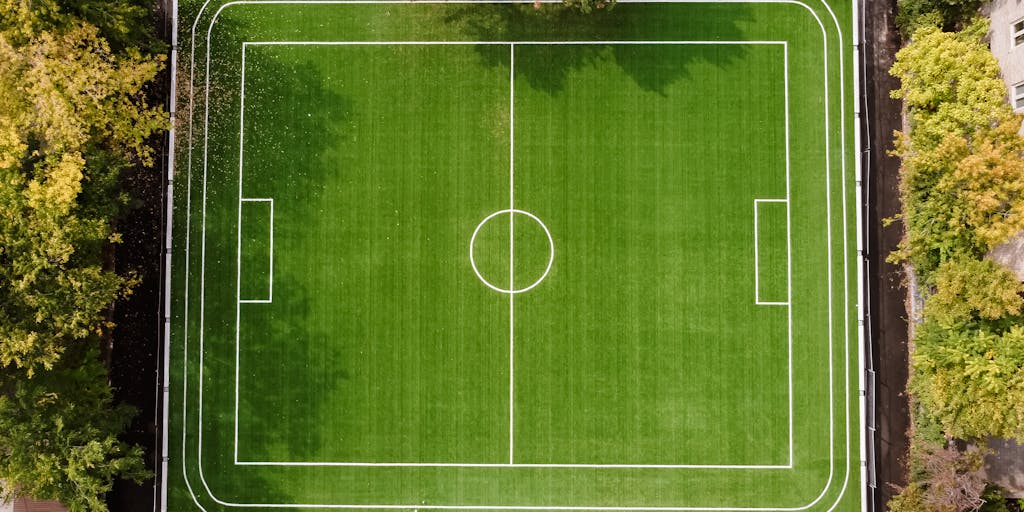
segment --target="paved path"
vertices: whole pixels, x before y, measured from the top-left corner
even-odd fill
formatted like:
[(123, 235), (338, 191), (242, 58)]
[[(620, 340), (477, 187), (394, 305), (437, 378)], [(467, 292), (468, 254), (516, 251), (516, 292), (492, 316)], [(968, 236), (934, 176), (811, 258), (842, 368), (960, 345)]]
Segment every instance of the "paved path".
[(1002, 439), (990, 439), (988, 445), (995, 452), (986, 458), (985, 468), (986, 474), (989, 480), (1000, 485), (1007, 490), (1007, 497), (1024, 498), (1024, 445), (1017, 444), (1015, 441)]

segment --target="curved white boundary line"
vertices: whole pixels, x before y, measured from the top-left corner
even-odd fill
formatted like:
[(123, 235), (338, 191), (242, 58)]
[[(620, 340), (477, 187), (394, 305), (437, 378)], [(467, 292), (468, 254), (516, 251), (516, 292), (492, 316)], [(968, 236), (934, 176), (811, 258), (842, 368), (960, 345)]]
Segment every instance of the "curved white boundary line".
[[(390, 505), (248, 504), (229, 503), (218, 499), (210, 490), (203, 473), (202, 458), (203, 330), (205, 317), (205, 289), (200, 288), (200, 339), (198, 435), (198, 468), (203, 486), (212, 499), (222, 505), (233, 507), (272, 508), (373, 508), (474, 509), (485, 510), (504, 509), (527, 510), (653, 510), (679, 511), (694, 510), (776, 511), (796, 511), (808, 509), (823, 498), (831, 486), (834, 473), (834, 381), (832, 373), (833, 360), (832, 307), (829, 308), (829, 342), (830, 452), (830, 468), (828, 482), (818, 497), (806, 506), (795, 508), (755, 507), (557, 507)], [(186, 204), (186, 236), (185, 303), (183, 375), (182, 462), (183, 477), (196, 506), (205, 511), (191, 487), (186, 466), (187, 393), (188, 281), (190, 236), (192, 145), (193, 141), (195, 33), (196, 26), (211, 0), (205, 0), (192, 25), (189, 90), (190, 103), (188, 185)], [(398, 0), (394, 2), (373, 0), (272, 0), (266, 1), (240, 0), (223, 4), (214, 15), (207, 33), (206, 71), (205, 80), (209, 81), (209, 42), (214, 22), (226, 7), (239, 4), (332, 4), (423, 3), (478, 3), (477, 0)], [(846, 418), (845, 431), (846, 456), (844, 482), (837, 500), (828, 510), (832, 511), (841, 501), (849, 482), (850, 451), (849, 386), (849, 314), (844, 308), (844, 388)], [(840, 79), (840, 125), (842, 145), (840, 151), (842, 173), (843, 233), (847, 234), (845, 174), (846, 176), (845, 117), (845, 60), (840, 50), (839, 55)], [(810, 12), (822, 29), (825, 73), (826, 142), (828, 138), (828, 68), (827, 33), (821, 20), (811, 7), (799, 0), (719, 0), (720, 3), (782, 3), (798, 5)], [(201, 282), (205, 280), (205, 247), (206, 165), (208, 154), (208, 142), (204, 136), (203, 227)], [(705, 0), (618, 0), (624, 3), (712, 3)], [(849, 295), (848, 282), (847, 242), (844, 237), (844, 304), (848, 310)], [(829, 13), (836, 28), (839, 47), (842, 48), (842, 31), (834, 12), (826, 0), (819, 0)], [(831, 192), (826, 193), (828, 218), (828, 259), (831, 266)], [(831, 191), (830, 174), (830, 152), (826, 146), (826, 189)], [(204, 125), (208, 126), (209, 112), (208, 104), (209, 90), (207, 85), (204, 107)], [(522, 0), (493, 0), (485, 3), (527, 3)], [(830, 301), (833, 294), (831, 269), (828, 276)], [(559, 0), (541, 0), (553, 4)]]
[[(215, 22), (218, 14), (225, 8), (231, 5), (238, 4), (252, 4), (267, 3), (271, 4), (278, 3), (351, 3), (384, 3), (372, 1), (368, 2), (345, 2), (323, 1), (301, 1), (303, 2), (285, 1), (259, 2), (247, 1), (240, 1), (238, 2), (231, 2), (222, 6), (214, 17), (214, 19), (211, 23), (210, 31), (208, 31), (208, 37), (207, 46), (209, 46), (209, 36), (212, 29), (213, 22)], [(834, 434), (830, 431), (830, 470), (829, 483), (815, 502), (821, 499), (831, 484), (832, 474), (833, 470), (832, 466), (834, 462), (834, 458), (831, 453), (833, 449), (831, 445), (835, 443), (831, 439)], [(200, 477), (203, 482), (204, 486), (208, 492), (210, 491), (203, 477), (203, 472), (201, 460), (202, 459), (201, 444), (202, 432), (200, 428), (199, 436), (200, 440), (199, 461), (199, 467)], [(806, 8), (818, 21), (824, 35), (825, 33), (824, 28), (821, 24), (820, 20), (814, 12), (807, 6), (798, 2), (791, 2), (786, 1), (777, 3), (793, 3), (798, 4)], [(201, 404), (202, 394), (202, 386), (200, 381), (200, 412), (199, 410), (200, 426), (202, 419), (202, 413), (203, 413)], [(211, 497), (220, 503), (231, 506), (246, 506), (241, 504), (232, 504), (220, 501), (211, 493)], [(201, 320), (200, 345), (202, 345), (202, 320), (204, 311), (201, 308)], [(205, 170), (204, 172), (204, 228), (205, 226)], [(595, 508), (589, 507), (570, 507), (567, 509), (581, 509), (592, 510)], [(827, 53), (825, 56), (826, 82), (825, 84), (827, 92)], [(668, 510), (689, 510), (692, 508), (668, 508)], [(843, 162), (845, 171), (845, 148), (844, 146), (842, 153)], [(828, 237), (831, 238), (831, 217), (829, 220), (829, 228)], [(209, 52), (207, 55), (207, 79), (208, 81), (209, 58)], [(832, 398), (833, 391), (830, 386), (830, 404), (834, 402)], [(201, 362), (200, 371), (200, 380), (202, 380), (203, 367)], [(251, 506), (273, 506), (275, 505), (253, 504)], [(832, 411), (831, 409), (832, 405), (830, 405), (830, 422), (832, 424)], [(831, 211), (830, 204), (830, 197), (826, 197), (829, 204), (828, 210)], [(829, 287), (831, 292), (831, 273), (829, 276)], [(204, 236), (203, 244), (204, 248), (204, 259), (205, 257), (205, 234)], [(832, 358), (832, 348), (830, 342), (830, 361)], [(643, 508), (643, 510), (656, 510), (659, 508)], [(849, 421), (846, 422), (847, 434), (849, 430)], [(848, 472), (849, 462), (847, 458), (847, 481), (848, 479)], [(701, 508), (697, 510), (718, 510), (714, 509)], [(849, 449), (849, 439), (847, 435), (846, 443)], [(439, 507), (442, 508), (466, 508), (464, 507)], [(848, 303), (848, 297), (844, 297), (844, 303)], [(551, 507), (539, 507), (542, 509), (554, 509)], [(355, 507), (362, 508), (367, 508), (369, 507), (360, 505)], [(831, 254), (831, 242), (829, 242), (829, 253)], [(831, 368), (830, 369), (830, 383), (832, 383)], [(844, 391), (848, 396), (848, 391), (844, 385)], [(201, 290), (201, 296), (204, 295), (205, 290)], [(829, 328), (831, 337), (831, 318)], [(827, 111), (827, 93), (826, 95), (826, 113)], [(846, 265), (846, 261), (844, 258), (844, 272)], [(844, 276), (844, 283), (849, 277)], [(748, 510), (746, 509), (728, 509), (731, 510)], [(846, 362), (847, 370), (847, 376), (848, 374), (848, 362)], [(844, 233), (846, 220), (844, 217)], [(826, 127), (827, 129), (828, 120), (826, 117)], [(848, 354), (849, 349), (847, 344), (846, 350)], [(201, 352), (200, 357), (202, 361), (203, 354)], [(624, 509), (620, 507), (614, 509), (619, 510)], [(208, 109), (206, 119), (208, 123)], [(843, 126), (843, 131), (845, 131), (845, 123)], [(204, 162), (206, 156), (205, 151), (204, 152)], [(826, 130), (826, 140), (828, 137), (826, 128)], [(848, 318), (844, 321), (848, 324)], [(846, 485), (844, 481), (844, 493)], [(844, 181), (843, 186), (845, 191), (845, 183)], [(768, 509), (771, 510), (782, 510), (780, 509)], [(847, 413), (849, 406), (847, 402)], [(205, 274), (205, 267), (202, 273)], [(838, 22), (836, 22), (837, 28), (838, 30)], [(503, 3), (512, 3), (510, 2), (500, 2)], [(431, 508), (429, 507), (419, 507), (422, 508)], [(829, 182), (829, 188), (832, 186)], [(844, 239), (844, 248), (846, 243)], [(498, 507), (502, 509), (507, 507)], [(464, 2), (468, 4), (472, 2)], [(826, 167), (828, 167), (828, 163), (826, 163)], [(829, 313), (831, 317), (831, 309)], [(402, 508), (406, 506), (398, 506)], [(757, 511), (761, 509), (753, 509)], [(826, 159), (829, 157), (826, 154)], [(841, 61), (841, 68), (842, 66), (842, 59)], [(205, 150), (205, 142), (204, 144), (204, 150)], [(844, 204), (845, 202), (845, 195), (844, 197)], [(845, 210), (845, 203), (844, 205), (844, 212)], [(198, 17), (196, 21), (198, 23)], [(848, 338), (848, 333), (846, 335)], [(829, 10), (831, 12), (830, 7)]]
[[(200, 470), (201, 476), (204, 480), (204, 486), (206, 486), (205, 478), (203, 478), (203, 474), (202, 461), (200, 463)], [(294, 2), (262, 2), (265, 3), (296, 3)], [(209, 53), (207, 56), (207, 69), (209, 69)], [(200, 446), (202, 446), (202, 430), (200, 433)], [(224, 5), (218, 10), (217, 14), (225, 7), (229, 5)], [(233, 2), (236, 3), (261, 3), (259, 2)], [(199, 458), (200, 456), (200, 462), (202, 459), (202, 451), (200, 451)], [(202, 386), (201, 384), (200, 394), (202, 400)], [(326, 2), (310, 2), (313, 3), (328, 3)], [(200, 412), (200, 418), (202, 418), (202, 409)], [(205, 245), (205, 233), (204, 235), (204, 247)], [(213, 22), (211, 22), (211, 31), (212, 29)], [(202, 343), (202, 332), (201, 334), (201, 345)], [(201, 369), (201, 380), (202, 378), (202, 367)], [(847, 444), (849, 444), (849, 439), (847, 439)], [(845, 190), (845, 181), (843, 184)], [(209, 493), (209, 488), (207, 485), (207, 489)], [(850, 425), (847, 425), (848, 430)], [(844, 247), (846, 243), (844, 240)], [(204, 211), (205, 209), (205, 203), (204, 205)], [(204, 225), (205, 223), (205, 217), (204, 219)], [(830, 230), (829, 232), (829, 238), (830, 236)], [(201, 360), (202, 358), (202, 352), (201, 354)], [(216, 500), (215, 496), (213, 500)], [(828, 350), (830, 351), (831, 346)], [(208, 36), (210, 34), (208, 31)], [(829, 279), (830, 281), (830, 274)], [(201, 406), (202, 408), (202, 401)], [(820, 21), (819, 24), (820, 27)], [(208, 44), (209, 47), (209, 41)], [(826, 123), (827, 126), (827, 120)], [(205, 188), (205, 182), (204, 185)], [(830, 448), (831, 451), (831, 445)], [(830, 481), (830, 475), (829, 478)], [(216, 14), (215, 17), (216, 19)], [(215, 23), (215, 18), (214, 21)], [(827, 65), (826, 68), (827, 70)], [(845, 204), (844, 207), (845, 209)], [(845, 229), (845, 224), (844, 227)], [(830, 248), (830, 243), (829, 246)], [(205, 267), (204, 270), (205, 272)], [(848, 323), (848, 318), (847, 321)], [(827, 484), (826, 487), (827, 489)], [(212, 492), (211, 495), (212, 497)]]
[[(548, 275), (552, 267), (555, 255), (555, 248), (552, 235), (547, 227), (538, 217), (531, 213), (520, 209), (511, 208), (497, 211), (484, 218), (476, 227), (471, 237), (469, 251), (470, 262), (473, 270), (479, 280), (489, 288), (503, 294), (515, 294), (527, 292), (540, 284)], [(479, 271), (475, 262), (474, 251), (474, 246), (478, 233), (485, 224), (495, 217), (503, 214), (521, 214), (527, 216), (541, 226), (545, 233), (549, 243), (549, 258), (545, 269), (543, 273), (537, 280), (527, 287), (519, 289), (506, 289), (498, 287), (489, 282)]]

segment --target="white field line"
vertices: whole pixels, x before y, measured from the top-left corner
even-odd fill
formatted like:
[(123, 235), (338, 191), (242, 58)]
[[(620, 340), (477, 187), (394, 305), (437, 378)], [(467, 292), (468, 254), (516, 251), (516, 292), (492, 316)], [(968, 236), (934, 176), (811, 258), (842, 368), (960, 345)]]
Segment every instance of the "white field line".
[[(792, 511), (808, 509), (818, 503), (831, 487), (834, 475), (834, 418), (832, 328), (832, 283), (829, 275), (829, 328), (830, 466), (827, 484), (817, 498), (802, 507), (596, 507), (424, 505), (415, 504), (375, 505), (281, 504), (243, 504), (223, 502), (210, 493), (210, 497), (219, 504), (232, 507), (277, 508), (365, 508), (398, 509), (406, 508), (483, 510), (506, 509), (533, 510), (681, 510)], [(197, 451), (199, 476), (208, 494), (210, 490), (205, 478), (202, 461), (203, 376), (205, 308), (205, 252), (206, 182), (208, 155), (208, 143), (206, 139), (209, 123), (209, 95), (210, 39), (213, 25), (222, 10), (231, 5), (260, 3), (277, 4), (408, 3), (416, 0), (399, 0), (390, 2), (375, 0), (338, 1), (334, 0), (279, 0), (260, 2), (246, 1), (230, 2), (221, 6), (211, 21), (206, 40), (206, 84), (204, 114), (202, 231), (204, 235), (201, 246), (199, 347), (198, 446)], [(183, 476), (190, 495), (197, 506), (204, 510), (191, 486), (187, 469), (188, 357), (183, 357), (183, 397), (182, 410), (182, 466)], [(799, 0), (718, 0), (722, 3), (781, 3), (801, 6), (814, 17), (822, 31), (825, 75), (825, 102), (828, 106), (828, 56), (827, 33), (821, 20), (811, 7)], [(847, 327), (844, 331), (845, 372), (844, 387), (846, 417), (845, 434), (847, 456), (850, 450), (849, 393), (846, 383), (849, 375), (849, 335)], [(188, 187), (186, 202), (186, 282), (189, 274), (191, 211), (191, 187)], [(845, 143), (844, 61), (840, 52), (839, 67), (841, 111), (840, 127), (841, 139)], [(210, 0), (205, 1), (193, 23), (190, 62), (194, 74), (196, 27)], [(194, 102), (190, 108), (189, 139), (188, 180), (191, 184)], [(184, 320), (185, 325), (183, 345), (184, 355), (188, 355), (188, 287), (186, 284)], [(849, 482), (849, 456), (845, 460), (845, 475), (840, 493), (829, 512), (837, 506), (845, 492)], [(832, 9), (825, 1), (820, 2), (829, 13), (837, 31), (837, 39), (842, 42), (842, 31)], [(705, 0), (642, 0), (651, 3), (703, 3)], [(840, 153), (844, 178), (846, 169), (845, 144)], [(194, 82), (190, 75), (189, 98), (194, 101)], [(525, 3), (521, 0), (492, 0), (492, 3)], [(472, 3), (476, 0), (443, 0), (448, 3)], [(830, 166), (829, 151), (826, 145), (826, 176)], [(847, 263), (844, 258), (844, 284), (848, 284)], [(421, 3), (437, 3), (437, 0), (417, 0)], [(831, 244), (829, 244), (828, 260), (831, 265)], [(624, 3), (639, 2), (635, 0), (619, 0)], [(828, 122), (828, 111), (826, 107), (826, 134)], [(845, 234), (847, 220), (844, 216), (843, 221)], [(831, 182), (827, 179), (827, 188), (831, 190)], [(830, 203), (827, 211), (831, 215)]]
[[(186, 210), (184, 279), (183, 324), (183, 342), (182, 409), (181, 460), (182, 476), (190, 497), (198, 508), (205, 512), (205, 508), (200, 503), (188, 477), (186, 441), (187, 437), (188, 371), (188, 336), (190, 303), (189, 298), (190, 253), (191, 245), (191, 199), (194, 137), (193, 139), (195, 102), (194, 92), (195, 56), (195, 30), (199, 19), (198, 15), (191, 26), (191, 34), (189, 64), (188, 108), (189, 112), (188, 143), (188, 153), (185, 185), (186, 193)], [(206, 0), (200, 11), (205, 9), (210, 0)], [(170, 335), (165, 342), (170, 346)], [(168, 512), (165, 502), (163, 512)], [(202, 430), (200, 423), (197, 430)], [(204, 182), (206, 170), (204, 165)], [(174, 169), (169, 170), (173, 176)]]
[[(497, 292), (505, 294), (515, 294), (524, 293), (534, 288), (544, 281), (552, 268), (555, 252), (553, 238), (550, 231), (544, 223), (535, 215), (527, 211), (516, 209), (503, 209), (492, 213), (483, 219), (474, 230), (469, 245), (469, 259), (472, 268), (479, 281), (489, 288)], [(545, 233), (549, 243), (549, 256), (547, 265), (542, 275), (530, 285), (523, 288), (511, 290), (497, 286), (487, 280), (482, 274), (476, 265), (475, 258), (475, 241), (480, 231), (486, 223), (495, 217), (504, 214), (516, 214), (523, 215), (537, 223)]]
[[(791, 465), (782, 466), (758, 465), (658, 465), (621, 465), (553, 464), (529, 464), (525, 465), (505, 464), (452, 464), (410, 463), (273, 463), (251, 462), (253, 463), (242, 463), (238, 465), (296, 465), (359, 466), (418, 466), (463, 467), (504, 467), (511, 466), (534, 467), (565, 468), (580, 468), (584, 467), (601, 468), (704, 468), (783, 469), (790, 469)], [(236, 411), (236, 436), (237, 434), (237, 409)], [(539, 507), (543, 509), (550, 509), (550, 507)], [(237, 394), (237, 381), (236, 383), (236, 396)], [(347, 505), (341, 508), (348, 508)], [(567, 509), (575, 509), (571, 507)]]
[[(785, 306), (787, 310), (787, 376), (788, 398), (788, 464), (791, 468), (794, 463), (793, 390), (793, 330), (792, 307), (792, 249), (791, 244), (790, 163), (788, 70), (788, 44), (785, 48), (784, 62), (785, 118), (786, 181), (786, 199), (755, 199), (754, 204), (755, 271), (755, 303), (759, 305), (774, 306)], [(759, 292), (758, 211), (760, 203), (785, 203), (786, 207), (787, 279), (787, 300), (783, 302), (760, 301)]]
[[(755, 305), (778, 306), (787, 306), (790, 304), (788, 297), (791, 293), (787, 286), (787, 301), (763, 301), (760, 297), (760, 282), (759, 275), (760, 271), (759, 258), (759, 207), (761, 203), (784, 203), (788, 205), (788, 199), (754, 199), (753, 213), (754, 221), (753, 231), (754, 243), (754, 270), (755, 292)], [(789, 234), (787, 231), (787, 263), (791, 258), (789, 243)], [(789, 187), (787, 171), (787, 189)]]
[[(510, 87), (509, 110), (510, 116), (509, 193), (510, 209), (493, 212), (478, 225), (471, 238), (469, 256), (472, 267), (478, 278), (492, 290), (509, 294), (509, 462), (504, 464), (472, 463), (422, 463), (400, 462), (341, 462), (337, 461), (315, 462), (289, 461), (243, 461), (235, 457), (235, 465), (290, 466), (333, 466), (460, 467), (479, 467), (502, 466), (525, 467), (591, 467), (600, 468), (605, 467), (716, 469), (730, 468), (741, 469), (792, 469), (793, 438), (792, 433), (792, 406), (789, 407), (787, 421), (789, 427), (787, 452), (789, 456), (786, 464), (773, 465), (769, 464), (582, 464), (570, 463), (522, 465), (514, 463), (514, 382), (515, 378), (514, 363), (514, 295), (531, 290), (545, 279), (552, 267), (554, 256), (554, 246), (551, 233), (541, 220), (531, 213), (514, 208), (514, 45), (510, 43)], [(509, 288), (503, 289), (488, 282), (477, 269), (474, 259), (474, 242), (479, 231), (490, 219), (506, 212), (510, 215), (510, 253)], [(532, 284), (522, 289), (516, 289), (514, 281), (514, 218), (517, 213), (525, 215), (538, 223), (544, 230), (549, 240), (550, 252), (548, 264), (542, 276)], [(787, 315), (787, 335), (788, 402), (792, 404), (792, 312)], [(237, 453), (238, 408), (238, 384), (236, 381), (235, 448)], [(240, 325), (236, 319), (236, 374), (238, 366), (239, 337)], [(789, 306), (789, 302), (773, 302), (757, 301), (758, 305), (779, 306)], [(785, 52), (789, 45), (785, 40), (763, 43), (781, 46)], [(788, 202), (788, 199), (757, 199), (754, 203), (765, 202)], [(787, 190), (789, 189), (790, 171), (787, 164), (785, 176)], [(243, 42), (243, 56), (247, 47), (261, 42)], [(755, 209), (755, 253), (757, 244), (756, 207)], [(788, 130), (788, 103), (784, 107), (787, 116), (785, 121)], [(329, 46), (348, 46), (343, 41)], [(677, 45), (690, 44), (687, 42), (672, 42)], [(242, 65), (243, 81), (245, 72), (243, 57)], [(374, 45), (384, 46), (388, 43), (374, 43)], [(269, 301), (239, 301), (265, 303)], [(434, 43), (421, 43), (432, 47)], [(787, 239), (787, 251), (791, 249)], [(738, 44), (734, 40), (728, 44)], [(240, 92), (244, 97), (244, 87)], [(707, 44), (702, 41), (697, 44)], [(240, 181), (240, 196), (242, 185)]]
[[(246, 198), (242, 197), (239, 201), (240, 211), (241, 209), (241, 204), (249, 202), (256, 203), (264, 202), (269, 204), (269, 239), (268, 262), (268, 298), (264, 299), (242, 299), (240, 295), (240, 277), (242, 273), (240, 259), (241, 253), (240, 249), (238, 257), (239, 259), (238, 269), (239, 283), (238, 302), (242, 304), (268, 304), (273, 303), (274, 277), (274, 234), (275, 204), (273, 198)], [(239, 235), (239, 248), (241, 237), (241, 217), (240, 217), (238, 233)]]
[(789, 470), (794, 468), (789, 465), (695, 465), (673, 464), (577, 464), (517, 463), (513, 464), (501, 463), (442, 463), (424, 462), (420, 463), (366, 462), (326, 462), (322, 463), (242, 461), (235, 464), (241, 466), (338, 467), (421, 467), (444, 468), (560, 468), (583, 469), (747, 469), (770, 470)]
[[(436, 463), (361, 463), (331, 462), (321, 463), (287, 462), (283, 463), (273, 462), (249, 462), (235, 461), (237, 465), (323, 466), (386, 466), (409, 467), (507, 467), (511, 466), (520, 467), (557, 468), (655, 468), (670, 469), (791, 469), (793, 464), (781, 465), (672, 465), (657, 464), (653, 465), (643, 464), (513, 464), (511, 444), (510, 447), (510, 464)], [(237, 436), (237, 396), (238, 390), (236, 381), (236, 423), (235, 427)], [(785, 42), (774, 42), (785, 46)], [(510, 181), (510, 191), (514, 183)], [(246, 199), (240, 197), (240, 203)], [(237, 453), (237, 437), (235, 447)], [(510, 192), (510, 202), (513, 200)], [(793, 420), (790, 416), (790, 425)], [(511, 298), (515, 294), (509, 294)], [(789, 452), (792, 453), (792, 445)], [(510, 175), (510, 180), (514, 179)]]
[(240, 286), (241, 279), (242, 217), (244, 139), (245, 82), (246, 58), (246, 48), (243, 44), (241, 51), (240, 105), (239, 138), (239, 167), (237, 217), (236, 282), (236, 296), (235, 363), (234, 415), (235, 419), (233, 429), (233, 461), (237, 462), (239, 458), (238, 453), (238, 436), (239, 424), (237, 420), (239, 409), (240, 366), (239, 331), (241, 303)]
[(675, 40), (644, 41), (630, 40), (595, 40), (593, 41), (247, 41), (242, 44), (254, 46), (418, 46), (455, 46), (510, 45), (784, 45), (785, 41), (766, 40), (762, 41), (727, 41)]

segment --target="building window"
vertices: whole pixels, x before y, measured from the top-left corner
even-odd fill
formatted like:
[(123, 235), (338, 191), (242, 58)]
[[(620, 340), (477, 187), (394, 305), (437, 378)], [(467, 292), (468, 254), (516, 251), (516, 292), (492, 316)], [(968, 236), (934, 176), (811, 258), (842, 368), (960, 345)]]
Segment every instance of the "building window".
[(1013, 104), (1015, 110), (1024, 110), (1024, 82), (1015, 85), (1012, 90), (1013, 90), (1012, 104)]
[(1012, 23), (1011, 30), (1012, 47), (1024, 45), (1024, 17)]

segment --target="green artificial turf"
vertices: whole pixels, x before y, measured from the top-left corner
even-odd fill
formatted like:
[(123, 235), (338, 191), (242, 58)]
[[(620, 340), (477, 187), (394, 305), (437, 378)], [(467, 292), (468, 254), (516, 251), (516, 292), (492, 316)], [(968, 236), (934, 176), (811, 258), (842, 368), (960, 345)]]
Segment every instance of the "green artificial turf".
[(546, 6), (507, 4), (193, 2), (182, 5), (177, 160), (174, 189), (168, 510), (363, 507), (613, 508), (858, 510), (860, 502), (854, 183), (849, 40), (849, 5), (833, 5), (836, 21), (823, 3), (627, 3), (584, 17)]

